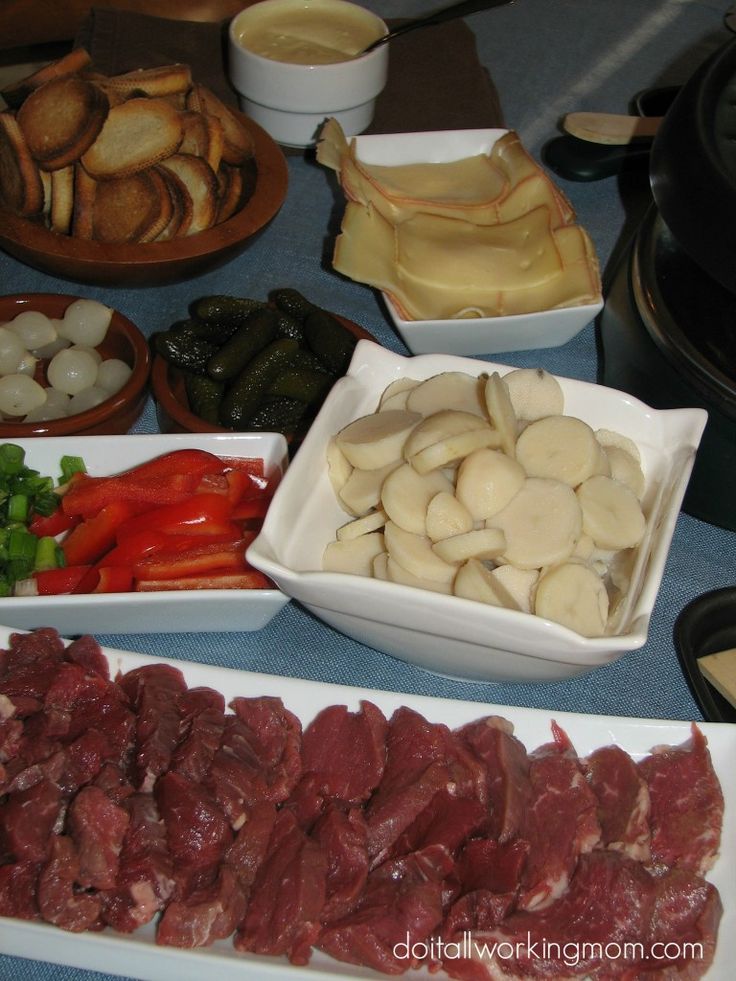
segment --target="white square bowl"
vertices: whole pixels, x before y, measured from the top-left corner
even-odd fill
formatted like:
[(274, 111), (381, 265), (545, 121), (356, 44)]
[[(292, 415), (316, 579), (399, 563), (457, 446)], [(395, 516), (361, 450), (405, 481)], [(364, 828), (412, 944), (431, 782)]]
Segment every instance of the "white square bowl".
[[(385, 292), (382, 296), (391, 322), (412, 354), (444, 353), (458, 355), (488, 355), (506, 352), (550, 348), (564, 345), (596, 318), (603, 305), (602, 299), (596, 303), (523, 314), (486, 318), (425, 320), (410, 321), (402, 318)], [(396, 165), (425, 162), (447, 162), (489, 152), (496, 141), (508, 131), (503, 129), (476, 129), (435, 132), (359, 136), (355, 138), (357, 158), (367, 164)]]
[(526, 613), (493, 607), (478, 602), (366, 577), (321, 571), (323, 550), (347, 518), (335, 498), (327, 472), (326, 451), (328, 440), (349, 422), (374, 410), (387, 384), (403, 376), (422, 380), (443, 371), (462, 371), (472, 375), (495, 371), (503, 375), (511, 368), (484, 361), (437, 355), (404, 358), (366, 340), (358, 343), (348, 374), (334, 386), (275, 494), (261, 532), (246, 552), (250, 562), (269, 576), (288, 594), (330, 625), (366, 645), (436, 673), (456, 678), (487, 681), (557, 681), (586, 673), (644, 645), (679, 510), (707, 416), (701, 409), (654, 410), (629, 395), (594, 384), (559, 377), (565, 398), (565, 413), (581, 418), (594, 428), (613, 429), (633, 439), (640, 449), (647, 486), (644, 498), (647, 524), (616, 634), (588, 639), (559, 624)]
[[(248, 631), (262, 629), (289, 600), (279, 589), (240, 590), (210, 589), (186, 591), (167, 591), (0, 598), (0, 622), (9, 626), (30, 629), (49, 625), (70, 636), (85, 633), (161, 633), (219, 631)], [(281, 434), (258, 433), (139, 435), (65, 437), (41, 437), (12, 441), (25, 449), (26, 464), (43, 474), (57, 478), (60, 458), (65, 454), (82, 456), (90, 476), (100, 476), (115, 474), (176, 449), (197, 448), (222, 456), (264, 459), (266, 473), (285, 470), (287, 463), (287, 443)]]

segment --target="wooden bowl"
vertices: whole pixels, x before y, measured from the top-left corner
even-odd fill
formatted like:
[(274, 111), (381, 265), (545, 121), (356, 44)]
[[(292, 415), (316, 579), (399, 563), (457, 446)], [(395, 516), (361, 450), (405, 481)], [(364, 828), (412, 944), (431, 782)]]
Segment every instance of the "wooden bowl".
[[(151, 386), (156, 404), (156, 409), (159, 428), (162, 433), (179, 433), (183, 432), (202, 433), (212, 432), (231, 433), (233, 430), (206, 421), (192, 412), (189, 405), (182, 372), (159, 355), (155, 355), (153, 362), (151, 376)], [(334, 315), (356, 339), (376, 340), (369, 332), (352, 321), (338, 315)], [(287, 435), (287, 440), (292, 443), (294, 435)]]
[[(60, 419), (41, 422), (27, 423), (9, 420), (0, 421), (0, 439), (9, 439), (45, 436), (125, 434), (140, 416), (146, 403), (151, 362), (150, 348), (146, 339), (137, 327), (120, 313), (115, 310), (104, 341), (97, 349), (104, 359), (119, 358), (133, 368), (129, 379), (117, 393), (91, 409)], [(0, 297), (0, 323), (8, 321), (25, 310), (39, 311), (51, 318), (61, 318), (67, 307), (78, 297), (61, 294), (30, 293), (4, 296)]]
[(191, 236), (164, 242), (141, 243), (98, 243), (56, 233), (36, 221), (21, 218), (0, 206), (0, 247), (22, 262), (56, 276), (89, 284), (138, 286), (155, 285), (177, 281), (215, 267), (241, 252), (278, 212), (286, 196), (288, 177), (286, 160), (280, 148), (262, 128), (241, 113), (240, 117), (253, 136), (257, 171), (255, 191), (243, 208), (227, 221)]

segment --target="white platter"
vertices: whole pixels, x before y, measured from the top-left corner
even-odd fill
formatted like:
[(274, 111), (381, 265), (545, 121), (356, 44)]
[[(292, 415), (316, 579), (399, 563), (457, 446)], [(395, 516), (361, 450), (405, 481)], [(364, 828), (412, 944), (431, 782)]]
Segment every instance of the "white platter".
[[(226, 631), (248, 631), (261, 629), (289, 600), (279, 589), (247, 590), (212, 590), (0, 598), (0, 623), (28, 629), (49, 625), (66, 634), (91, 633), (139, 633)], [(185, 448), (203, 449), (221, 456), (263, 459), (267, 473), (287, 468), (287, 444), (281, 434), (213, 434), (189, 434), (65, 437), (44, 437), (11, 440), (25, 449), (27, 465), (48, 476), (58, 478), (60, 458), (66, 454), (82, 456), (90, 475), (97, 476), (115, 474), (170, 451)]]
[[(603, 306), (603, 301), (577, 306), (490, 318), (421, 320), (413, 321), (403, 319), (385, 292), (382, 296), (391, 321), (412, 354), (444, 353), (458, 355), (486, 355), (558, 347), (569, 341), (596, 318)], [(475, 129), (435, 132), (364, 135), (355, 136), (357, 158), (365, 163), (389, 166), (416, 163), (443, 163), (490, 152), (495, 142), (509, 131), (503, 129)]]
[(387, 384), (401, 378), (425, 379), (444, 371), (459, 371), (475, 376), (496, 371), (503, 375), (511, 368), (490, 362), (440, 355), (401, 357), (370, 341), (359, 341), (347, 374), (334, 385), (275, 494), (260, 534), (247, 550), (248, 558), (284, 591), (330, 625), (366, 645), (433, 672), (457, 678), (484, 681), (558, 681), (590, 671), (644, 645), (682, 499), (706, 419), (703, 409), (656, 410), (624, 393), (598, 385), (560, 377), (567, 414), (582, 419), (594, 429), (611, 429), (628, 436), (639, 446), (647, 485), (644, 498), (647, 527), (615, 629), (609, 636), (587, 638), (562, 625), (530, 614), (375, 578), (322, 571), (323, 551), (347, 518), (336, 497), (328, 475), (326, 452), (329, 440), (349, 422), (374, 411)]
[[(276, 695), (306, 724), (327, 705), (345, 704), (353, 710), (367, 697), (388, 716), (401, 705), (413, 708), (430, 721), (457, 726), (489, 714), (502, 715), (514, 723), (516, 734), (530, 749), (549, 740), (552, 718), (566, 731), (581, 756), (602, 745), (617, 744), (638, 759), (660, 744), (680, 744), (689, 738), (691, 724), (684, 722), (572, 714), (369, 690), (247, 672), (161, 658), (104, 648), (113, 673), (152, 663), (167, 663), (180, 668), (190, 686), (210, 686), (222, 692), (228, 700), (237, 695)], [(209, 948), (191, 951), (156, 946), (151, 927), (124, 938), (112, 932), (70, 934), (52, 926), (0, 917), (0, 953), (109, 973), (113, 968), (141, 981), (200, 981), (205, 977), (218, 981), (316, 981), (340, 978), (385, 979), (386, 975), (340, 963), (316, 952), (307, 967), (294, 967), (285, 960), (237, 953), (228, 941), (221, 941)], [(715, 961), (707, 975), (708, 981), (722, 981), (731, 976), (736, 956), (736, 814), (736, 773), (732, 764), (736, 754), (736, 725), (703, 723), (699, 725), (708, 740), (713, 762), (723, 788), (725, 807), (721, 855), (707, 878), (719, 889), (724, 906)], [(408, 976), (419, 981), (442, 981), (447, 975), (414, 970)], [(8, 629), (0, 626), (0, 648), (7, 646)]]

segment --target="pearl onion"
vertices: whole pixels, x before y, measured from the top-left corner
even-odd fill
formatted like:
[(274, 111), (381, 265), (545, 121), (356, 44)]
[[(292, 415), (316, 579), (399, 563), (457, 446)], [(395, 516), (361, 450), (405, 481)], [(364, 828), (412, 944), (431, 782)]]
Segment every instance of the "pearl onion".
[(60, 330), (62, 334), (74, 343), (84, 344), (93, 347), (98, 346), (105, 338), (113, 313), (112, 309), (97, 301), (88, 299), (79, 299), (71, 303), (65, 312)]
[(47, 368), (47, 377), (50, 385), (55, 388), (72, 396), (94, 384), (97, 373), (97, 365), (94, 358), (87, 351), (73, 351), (68, 348), (57, 353), (52, 359)]
[(71, 397), (69, 404), (69, 410), (68, 414), (71, 415), (85, 411), (98, 405), (109, 397), (109, 393), (100, 387), (93, 385)]
[(18, 334), (11, 330), (6, 325), (0, 328), (0, 374), (7, 374), (16, 372), (17, 368), (26, 352), (26, 348)]
[(132, 372), (130, 366), (120, 359), (112, 358), (102, 362), (99, 367), (96, 381), (96, 385), (104, 389), (109, 395), (114, 394), (120, 390), (128, 380)]
[(15, 373), (3, 376), (0, 380), (0, 413), (11, 416), (24, 416), (35, 408), (43, 405), (47, 398), (45, 389), (29, 376)]
[(20, 338), (26, 349), (33, 351), (54, 341), (57, 336), (57, 332), (51, 320), (44, 314), (39, 311), (27, 310), (18, 314), (8, 325), (9, 329), (16, 333)]

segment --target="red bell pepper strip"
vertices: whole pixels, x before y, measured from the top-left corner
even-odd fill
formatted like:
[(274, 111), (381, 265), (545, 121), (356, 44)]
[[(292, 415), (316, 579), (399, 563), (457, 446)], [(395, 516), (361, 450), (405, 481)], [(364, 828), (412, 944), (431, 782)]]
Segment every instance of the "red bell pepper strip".
[(113, 547), (117, 530), (120, 524), (134, 513), (136, 506), (125, 500), (117, 500), (106, 505), (94, 516), (76, 525), (61, 544), (67, 566), (94, 563)]
[(71, 593), (92, 567), (86, 564), (79, 566), (68, 566), (45, 570), (34, 573), (33, 578), (35, 579), (39, 595), (58, 595)]
[(233, 520), (239, 521), (243, 521), (256, 518), (261, 519), (265, 517), (271, 500), (264, 498), (255, 498), (257, 499), (243, 500), (233, 506), (232, 515)]
[(61, 534), (68, 531), (76, 525), (81, 520), (79, 516), (66, 514), (60, 506), (53, 513), (47, 516), (38, 514), (34, 516), (27, 529), (39, 538), (44, 537), (56, 537)]
[(136, 580), (174, 579), (184, 576), (201, 574), (216, 569), (244, 572), (248, 567), (245, 558), (245, 550), (250, 540), (239, 540), (238, 542), (224, 545), (216, 543), (202, 545), (183, 552), (175, 551), (157, 552), (135, 564), (133, 568)]
[(243, 539), (243, 533), (238, 525), (231, 523), (223, 526), (224, 531), (208, 534), (172, 534), (154, 530), (143, 530), (124, 536), (118, 536), (118, 544), (104, 556), (104, 564), (109, 565), (132, 565), (148, 556), (161, 551), (172, 552), (183, 552), (205, 543), (224, 545)]
[(227, 498), (219, 494), (203, 493), (191, 495), (180, 501), (160, 507), (154, 507), (130, 518), (120, 525), (117, 536), (119, 541), (133, 533), (150, 530), (156, 530), (168, 533), (173, 529), (184, 531), (194, 525), (222, 524), (229, 521), (231, 516), (231, 506)]
[(62, 507), (67, 514), (80, 514), (85, 517), (96, 514), (106, 505), (115, 501), (126, 501), (138, 505), (140, 510), (149, 507), (175, 503), (192, 495), (201, 477), (195, 473), (177, 474), (168, 477), (157, 476), (148, 480), (135, 480), (124, 476), (87, 478), (76, 482), (62, 498)]
[(131, 566), (113, 566), (101, 565), (96, 568), (98, 578), (92, 592), (99, 593), (129, 592), (133, 590), (133, 571)]
[(255, 477), (265, 477), (265, 463), (263, 458), (245, 458), (224, 456), (219, 458), (225, 470), (233, 469), (237, 470), (241, 470)]
[(135, 589), (142, 592), (147, 591), (214, 589), (270, 589), (275, 588), (272, 582), (258, 570), (250, 569), (241, 573), (232, 573), (228, 571), (219, 572), (214, 570), (205, 575), (197, 576), (187, 576), (175, 579), (147, 580), (140, 580), (136, 582)]
[(221, 473), (224, 468), (221, 458), (207, 451), (189, 448), (171, 451), (126, 471), (125, 476), (135, 480), (143, 480), (156, 479), (184, 473), (196, 474), (200, 477), (207, 473)]

